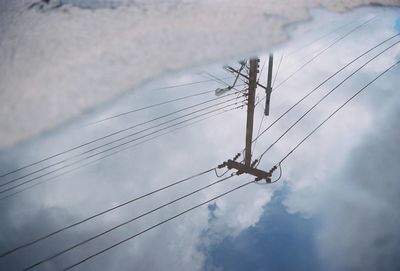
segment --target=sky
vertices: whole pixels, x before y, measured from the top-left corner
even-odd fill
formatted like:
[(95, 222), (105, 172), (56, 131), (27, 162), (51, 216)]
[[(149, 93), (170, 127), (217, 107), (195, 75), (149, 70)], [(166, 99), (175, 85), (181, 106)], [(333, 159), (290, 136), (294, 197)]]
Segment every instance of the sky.
[[(282, 164), (282, 179), (274, 185), (254, 184), (165, 224), (80, 265), (74, 270), (357, 270), (399, 270), (400, 264), (397, 256), (400, 250), (400, 216), (397, 211), (400, 186), (397, 181), (400, 175), (396, 170), (400, 155), (398, 119), (400, 98), (397, 89), (400, 71), (396, 68), (389, 72), (341, 111)], [(94, 164), (72, 172), (1, 201), (0, 208), (0, 248), (2, 252), (90, 215), (218, 164), (242, 150), (244, 142), (245, 109), (239, 109), (134, 147)], [(322, 10), (313, 11), (314, 21), (291, 27), (292, 41), (275, 48), (275, 68), (284, 54), (276, 81), (277, 85), (310, 58), (352, 27), (375, 14), (377, 18), (368, 25), (338, 43), (273, 92), (271, 116), (265, 118), (262, 127), (266, 127), (285, 110), (324, 79), (361, 53), (399, 31), (398, 9), (373, 8), (338, 15)], [(142, 121), (215, 97), (212, 93), (94, 124), (97, 120), (136, 108), (181, 96), (222, 87), (216, 82), (166, 89), (160, 87), (205, 80), (208, 72), (222, 78), (232, 76), (222, 70), (223, 63), (213, 63), (159, 78), (121, 96), (107, 104), (84, 114), (65, 125), (12, 148), (0, 151), (0, 172), (6, 172), (71, 147)], [(216, 175), (210, 173), (112, 212), (30, 247), (0, 259), (0, 270), (20, 270), (50, 254), (139, 214), (216, 180)], [(350, 96), (398, 59), (400, 45), (389, 50), (341, 86), (274, 147), (260, 164), (260, 168), (268, 170), (321, 121)], [(179, 212), (250, 180), (248, 176), (243, 175), (221, 183), (123, 227), (40, 266), (36, 270), (58, 270)], [(260, 139), (254, 152), (256, 157), (304, 112), (353, 70), (380, 51), (375, 50), (338, 75), (283, 119)], [(308, 46), (303, 47), (339, 26), (345, 27)], [(257, 107), (255, 118), (256, 129), (262, 118), (262, 107)], [(260, 80), (265, 83), (266, 71), (264, 67)], [(262, 66), (268, 52), (261, 52)], [(42, 165), (64, 159), (59, 157)], [(265, 94), (258, 88), (259, 99)]]

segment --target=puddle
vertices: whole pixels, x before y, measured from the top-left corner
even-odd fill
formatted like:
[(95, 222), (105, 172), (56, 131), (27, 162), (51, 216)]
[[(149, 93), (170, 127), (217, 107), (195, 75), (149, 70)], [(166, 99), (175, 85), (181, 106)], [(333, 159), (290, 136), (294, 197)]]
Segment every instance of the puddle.
[[(246, 110), (243, 94), (246, 79), (240, 78), (234, 88), (220, 96), (214, 92), (232, 84), (236, 77), (223, 66), (241, 67), (237, 59), (165, 75), (124, 94), (105, 105), (83, 115), (60, 128), (0, 153), (1, 175), (19, 168), (24, 169), (2, 177), (1, 200), (1, 231), (7, 233), (0, 245), (3, 250), (30, 239), (39, 223), (44, 233), (57, 228), (66, 220), (73, 221), (146, 192), (219, 164), (243, 150), (245, 142)], [(155, 260), (155, 269), (170, 265), (172, 269), (200, 270), (213, 263), (226, 268), (231, 266), (219, 253), (233, 245), (224, 239), (261, 226), (259, 220), (266, 215), (264, 208), (275, 195), (282, 195), (281, 204), (275, 203), (278, 218), (284, 214), (290, 230), (307, 217), (322, 219), (322, 225), (314, 223), (305, 247), (294, 251), (294, 266), (301, 264), (301, 253), (308, 252), (310, 266), (333, 266), (342, 269), (366, 269), (364, 262), (350, 259), (343, 251), (360, 244), (360, 240), (384, 240), (387, 232), (394, 235), (393, 239), (398, 240), (398, 212), (387, 206), (399, 204), (398, 195), (391, 194), (390, 187), (400, 188), (393, 180), (400, 176), (396, 171), (387, 170), (380, 181), (380, 192), (375, 195), (375, 187), (363, 173), (366, 167), (377, 167), (376, 171), (382, 170), (379, 159), (400, 160), (398, 145), (387, 146), (386, 142), (397, 142), (388, 126), (398, 127), (394, 113), (400, 102), (398, 89), (400, 69), (395, 67), (353, 100), (293, 154), (283, 165), (282, 182), (272, 186), (251, 185), (239, 197), (234, 195), (218, 200), (212, 211), (212, 223), (207, 209), (198, 210), (195, 216), (187, 216), (178, 222), (170, 222), (163, 230), (126, 244), (127, 252), (118, 248), (102, 259), (95, 258), (89, 265), (93, 268), (110, 269), (112, 264), (108, 260), (117, 255), (131, 266), (119, 265), (118, 270), (126, 270), (147, 259), (147, 255), (168, 255)], [(327, 78), (360, 55), (399, 32), (399, 10), (388, 8), (364, 8), (340, 15), (320, 10), (313, 11), (314, 21), (288, 27), (293, 39), (273, 50), (274, 62), (272, 84), (271, 115), (263, 116), (265, 91), (257, 88), (254, 131), (256, 137), (293, 105)], [(266, 171), (272, 167), (329, 115), (360, 89), (399, 59), (400, 45), (387, 48), (400, 39), (395, 37), (365, 55), (328, 81), (267, 131), (257, 142), (253, 155), (257, 157), (272, 144), (302, 115), (355, 70), (377, 55), (371, 62), (347, 80), (271, 148), (259, 167)], [(139, 202), (90, 226), (83, 225), (78, 234), (84, 236), (112, 222), (117, 223), (136, 213), (193, 190), (193, 183), (188, 183), (165, 194), (156, 195), (152, 200)], [(154, 222), (167, 217), (249, 180), (248, 176), (243, 175), (153, 216)], [(50, 247), (42, 247), (36, 251), (27, 250), (8, 257), (0, 264), (8, 270), (16, 270), (32, 262), (28, 252), (38, 257), (50, 252)], [(380, 263), (379, 255), (365, 243), (365, 247), (352, 254), (355, 259), (368, 258), (371, 265)], [(151, 224), (142, 222), (123, 229), (100, 246), (105, 246)], [(259, 84), (266, 85), (269, 52), (259, 52), (260, 62)], [(389, 222), (362, 233), (359, 229), (379, 219), (381, 212)], [(386, 255), (396, 255), (400, 247), (398, 243), (381, 242)], [(66, 1), (64, 3), (103, 7), (104, 1)], [(288, 249), (294, 241), (288, 240), (272, 241), (268, 239), (265, 249), (273, 249), (277, 241)], [(199, 187), (217, 178), (211, 173), (202, 177), (194, 186)], [(250, 257), (247, 253), (241, 254), (235, 250), (228, 259), (231, 264), (243, 256)], [(378, 127), (388, 132), (381, 136), (387, 141), (376, 141)], [(343, 236), (342, 227), (352, 234), (340, 241), (335, 241), (335, 236)], [(190, 258), (177, 265), (175, 261), (180, 254)], [(285, 227), (274, 225), (277, 235), (285, 233)], [(15, 236), (22, 228), (27, 236), (20, 240)], [(279, 262), (279, 269), (292, 269), (287, 263)], [(379, 147), (392, 150), (391, 156), (379, 151)], [(334, 264), (326, 255), (338, 255)], [(60, 240), (57, 245), (64, 247), (68, 240)], [(363, 187), (359, 179), (367, 182), (371, 187)], [(259, 260), (250, 269), (266, 262)], [(257, 233), (266, 237), (268, 229)], [(388, 258), (389, 267), (397, 264)], [(336, 207), (323, 198), (336, 202)], [(371, 207), (368, 198), (377, 204)], [(90, 250), (97, 251), (96, 246), (89, 246)], [(246, 243), (254, 252), (258, 249)], [(181, 240), (178, 245), (170, 240)], [(327, 220), (335, 226), (326, 226)], [(207, 253), (198, 250), (203, 246)], [(71, 264), (60, 260), (60, 264)], [(66, 239), (73, 233), (66, 233)]]

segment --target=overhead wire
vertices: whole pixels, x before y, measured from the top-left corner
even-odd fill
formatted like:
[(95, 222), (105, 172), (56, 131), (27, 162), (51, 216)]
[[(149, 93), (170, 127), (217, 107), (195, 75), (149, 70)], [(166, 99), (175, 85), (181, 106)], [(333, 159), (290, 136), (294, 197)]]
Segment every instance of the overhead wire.
[(293, 50), (288, 53), (288, 56), (295, 54), (300, 51), (312, 45), (329, 36), (345, 28), (350, 25), (354, 24), (353, 20), (352, 22), (347, 23), (336, 28), (331, 31), (330, 31), (316, 39), (306, 44), (305, 45)]
[[(159, 90), (175, 88), (180, 87), (188, 86), (198, 84), (209, 82), (215, 81), (211, 79), (206, 79), (206, 80), (191, 82), (179, 84), (168, 86), (160, 87), (152, 89), (149, 91)], [(233, 79), (234, 77), (231, 76), (229, 77), (220, 78), (223, 80), (229, 79)]]
[[(149, 127), (125, 136), (119, 138), (90, 149), (62, 160), (43, 167), (26, 174), (20, 176), (7, 181), (0, 184), (0, 188), (4, 186), (22, 179), (49, 168), (53, 167), (62, 163), (104, 147), (131, 137), (150, 130), (155, 129), (161, 126), (201, 112), (214, 107), (236, 100), (238, 98), (234, 98), (230, 99), (202, 108), (172, 119), (163, 122)], [(148, 125), (149, 121), (146, 121), (117, 131), (107, 135), (85, 143), (73, 148), (73, 150), (86, 146), (90, 144), (110, 137), (132, 129), (142, 125), (143, 123)], [(72, 149), (70, 149), (51, 156), (53, 158), (72, 151)], [(165, 116), (161, 116), (150, 121), (161, 119)], [(47, 158), (40, 161), (46, 161), (51, 158)], [(235, 94), (227, 94), (231, 96)], [(34, 162), (37, 164), (39, 162)], [(176, 113), (176, 111), (172, 113)]]
[[(195, 97), (208, 94), (214, 92), (214, 90), (207, 90), (209, 91), (204, 91), (197, 93), (185, 96), (172, 99), (158, 103), (139, 108), (135, 109), (131, 109), (131, 110), (120, 113), (100, 119), (89, 124), (87, 125), (92, 125), (116, 118), (126, 115), (138, 112), (144, 110), (163, 105)], [(183, 86), (194, 85), (190, 83), (188, 84), (176, 85), (172, 87), (180, 86)], [(215, 81), (211, 79), (210, 79), (209, 80), (199, 81), (200, 82), (206, 82)], [(160, 89), (164, 89), (169, 88), (171, 87), (166, 87), (162, 88), (157, 88)], [(227, 77), (226, 79), (235, 78), (233, 77)]]
[(283, 51), (280, 58), (278, 65), (277, 70), (274, 77), (272, 84), (272, 88), (274, 88), (276, 82), (277, 76), (279, 72), (281, 66), (285, 53), (284, 51)]
[(79, 261), (67, 267), (62, 269), (62, 271), (69, 270), (79, 265), (112, 249), (149, 231), (154, 229), (162, 225), (183, 215), (205, 205), (220, 198), (240, 189), (254, 183), (254, 180), (249, 182), (245, 183), (216, 196), (208, 200), (196, 205), (181, 212), (149, 227), (116, 243), (101, 250), (91, 255), (86, 257)]
[(203, 116), (209, 114), (234, 106), (242, 101), (236, 102), (208, 112), (202, 114), (182, 121), (168, 126), (163, 128), (144, 135), (119, 144), (119, 145), (114, 146), (91, 155), (78, 160), (66, 165), (64, 165), (56, 169), (22, 182), (13, 186), (7, 188), (0, 191), (0, 194), (2, 194), (26, 184), (34, 181), (40, 178), (47, 176), (56, 172), (60, 170), (64, 169), (91, 158), (107, 152), (111, 150), (116, 149), (122, 146), (124, 146), (138, 140), (157, 133), (159, 132), (176, 126), (189, 121)]
[(321, 55), (340, 41), (344, 39), (350, 35), (364, 26), (368, 24), (373, 20), (375, 20), (376, 16), (374, 17), (369, 19), (353, 28), (349, 31), (342, 35), (336, 39), (326, 47), (302, 65), (287, 77), (283, 80), (275, 87), (275, 91), (290, 79), (296, 74)]
[(340, 106), (335, 110), (317, 126), (305, 137), (290, 151), (279, 161), (279, 165), (283, 162), (295, 151), (307, 140), (319, 129), (337, 113), (342, 109), (351, 101), (381, 77), (395, 67), (400, 64), (400, 61), (397, 61), (388, 68), (386, 69), (377, 76), (371, 81), (363, 87), (348, 99)]
[(221, 79), (222, 78), (219, 78), (208, 72), (203, 72), (214, 80), (214, 81), (219, 83), (220, 84), (229, 86), (229, 84)]
[(45, 258), (23, 269), (25, 271), (29, 270), (46, 262), (66, 253), (67, 252), (94, 240), (128, 224), (150, 214), (179, 201), (190, 196), (213, 186), (229, 179), (235, 175), (233, 174), (229, 176), (218, 180), (214, 182), (210, 183), (195, 190), (157, 207), (152, 209), (132, 218), (127, 220), (124, 222), (114, 226), (93, 236), (68, 247)]
[(354, 71), (328, 92), (321, 98), (311, 107), (304, 113), (303, 113), (299, 119), (298, 119), (288, 128), (262, 153), (258, 161), (257, 166), (261, 161), (261, 160), (266, 153), (277, 143), (293, 128), (306, 116), (324, 100), (340, 86), (349, 79), (371, 62), (396, 45), (400, 43), (400, 41), (397, 41), (380, 52), (366, 62)]
[(128, 149), (130, 149), (137, 146), (160, 137), (171, 133), (184, 128), (188, 127), (205, 120), (230, 112), (230, 111), (240, 109), (239, 105), (238, 107), (234, 107), (226, 110), (222, 110), (222, 111), (192, 122), (188, 124), (179, 127), (146, 139), (136, 144), (130, 145), (124, 148), (118, 150), (114, 152), (109, 153), (106, 155), (90, 161), (90, 162), (86, 163), (74, 168), (51, 177), (43, 181), (38, 182), (24, 188), (13, 193), (11, 193), (4, 197), (0, 197), (0, 201), (1, 201), (16, 195), (31, 189), (37, 186), (51, 181), (55, 179), (85, 167), (96, 163), (106, 158), (117, 154)]
[[(7, 176), (28, 168), (36, 165), (43, 162), (47, 161), (51, 159), (67, 153), (80, 148), (96, 142), (106, 138), (126, 131), (138, 127), (134, 125), (105, 136), (84, 143), (79, 145), (60, 152), (42, 159), (32, 163), (23, 166), (13, 170), (7, 172), (0, 175), (0, 178), (3, 178)], [(213, 90), (209, 91), (206, 91), (199, 94), (194, 94), (194, 96), (197, 96), (201, 94), (205, 94), (210, 93), (215, 91)], [(138, 124), (138, 126), (143, 125), (148, 123), (144, 122), (146, 123)], [(174, 100), (170, 100), (167, 102), (176, 101), (176, 99), (175, 99)], [(185, 96), (188, 97), (193, 97), (193, 95), (188, 95), (190, 96)], [(156, 118), (156, 120), (159, 119), (164, 116), (160, 116), (162, 117)], [(149, 106), (145, 107), (143, 108), (149, 108)], [(223, 96), (219, 97), (217, 98), (222, 98)], [(231, 94), (226, 94), (229, 95)]]
[[(83, 155), (94, 151), (101, 148), (120, 141), (129, 138), (133, 136), (158, 127), (162, 125), (167, 124), (172, 122), (183, 118), (195, 114), (193, 113), (198, 113), (210, 108), (224, 104), (231, 101), (236, 100), (236, 98), (234, 98), (209, 106), (203, 108), (173, 119), (171, 120), (166, 121), (160, 124), (155, 125), (139, 131), (132, 134), (127, 135), (112, 141), (93, 148), (89, 150), (83, 152), (57, 162), (46, 166), (26, 174), (10, 180), (0, 184), (0, 187), (2, 187), (9, 184), (17, 181), (34, 174), (47, 169), (61, 164), (72, 159)], [(122, 131), (121, 129), (118, 133)]]
[(273, 126), (281, 119), (286, 115), (298, 105), (306, 99), (323, 85), (338, 74), (358, 60), (377, 48), (396, 37), (400, 36), (400, 33), (398, 34), (393, 35), (367, 50), (355, 58), (350, 61), (324, 80), (314, 88), (305, 95), (293, 105), (289, 108), (274, 121), (255, 138), (254, 141), (255, 141), (271, 128)]
[(0, 258), (2, 258), (17, 251), (30, 246), (44, 240), (49, 238), (66, 230), (70, 229), (93, 219), (103, 215), (117, 209), (132, 203), (145, 198), (149, 196), (165, 190), (172, 187), (189, 181), (206, 174), (213, 171), (216, 168), (211, 168), (188, 177), (172, 183), (142, 195), (129, 200), (107, 209), (103, 211), (97, 213), (86, 218), (63, 227), (50, 233), (18, 246), (5, 252), (1, 252)]
[(89, 124), (90, 125), (98, 124), (102, 122), (109, 121), (109, 120), (128, 115), (129, 114), (135, 113), (139, 111), (161, 105), (163, 105), (174, 102), (190, 98), (196, 97), (202, 95), (211, 93), (215, 91), (216, 90), (208, 90), (210, 91), (201, 92), (197, 94), (190, 95), (178, 98), (177, 98), (163, 102), (148, 106), (137, 109), (134, 109), (114, 115), (98, 120)]
[[(216, 100), (221, 99), (228, 96), (234, 95), (239, 92), (234, 92), (236, 93), (230, 93), (223, 96), (218, 97), (211, 99), (209, 99), (203, 102), (194, 104), (191, 105), (178, 110), (156, 118), (151, 120), (147, 121), (140, 125), (146, 124), (153, 121), (169, 116), (186, 110), (189, 109), (211, 102)], [(119, 116), (114, 116), (116, 117), (104, 119), (104, 121), (106, 120), (110, 120), (116, 118), (120, 116), (122, 116), (120, 113)], [(125, 112), (123, 115), (131, 114), (130, 113), (130, 112)]]

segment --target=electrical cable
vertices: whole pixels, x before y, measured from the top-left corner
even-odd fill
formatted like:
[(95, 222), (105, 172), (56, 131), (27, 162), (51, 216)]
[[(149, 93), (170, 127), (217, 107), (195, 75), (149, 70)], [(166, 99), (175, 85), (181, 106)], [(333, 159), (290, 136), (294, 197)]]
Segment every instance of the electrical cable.
[(205, 170), (191, 176), (172, 183), (140, 196), (124, 202), (113, 207), (100, 212), (88, 217), (84, 219), (61, 228), (57, 230), (43, 236), (35, 239), (24, 244), (7, 251), (0, 254), (0, 258), (2, 258), (21, 249), (25, 248), (37, 243), (57, 234), (86, 222), (100, 216), (134, 202), (167, 189), (177, 185), (188, 181), (206, 174), (214, 170), (216, 168), (212, 168)]
[(284, 56), (285, 52), (283, 51), (281, 55), (280, 60), (278, 65), (277, 70), (274, 77), (272, 85), (272, 88), (273, 90), (276, 82), (277, 76), (279, 72)]
[(335, 110), (322, 122), (315, 128), (305, 137), (289, 152), (281, 159), (279, 163), (283, 162), (299, 147), (308, 139), (320, 128), (328, 121), (338, 112), (344, 107), (352, 100), (361, 93), (372, 84), (381, 77), (396, 66), (400, 64), (400, 61), (398, 61), (392, 65), (388, 68), (382, 72), (376, 77), (362, 88), (349, 98), (348, 100)]
[(338, 70), (323, 81), (313, 89), (309, 92), (293, 105), (282, 114), (273, 122), (257, 136), (254, 140), (255, 141), (260, 137), (279, 121), (281, 119), (302, 102), (321, 87), (323, 85), (335, 76), (355, 62), (372, 51), (380, 46), (385, 43), (400, 35), (400, 33), (392, 36), (388, 38), (374, 46), (369, 49), (352, 60)]
[(229, 172), (230, 169), (226, 170), (225, 172), (220, 175), (218, 173), (216, 168), (215, 167), (214, 172), (216, 176), (216, 177), (220, 178), (224, 176), (227, 172)]
[[(47, 169), (61, 164), (72, 159), (94, 151), (109, 145), (123, 140), (144, 132), (157, 128), (161, 126), (192, 115), (214, 107), (230, 102), (237, 99), (236, 96), (235, 98), (229, 99), (200, 109), (175, 118), (149, 127), (131, 134), (124, 136), (88, 150), (72, 156), (51, 164), (31, 172), (12, 179), (0, 184), (0, 188), (4, 186), (22, 179), (23, 178), (27, 177), (39, 172)], [(91, 143), (107, 138), (129, 130), (141, 125), (141, 123), (129, 127), (107, 135), (97, 139), (91, 141)], [(70, 151), (65, 151), (61, 153), (64, 154)], [(53, 157), (61, 155), (62, 154), (56, 154), (58, 155), (53, 155)], [(86, 145), (90, 144), (90, 143), (86, 143), (81, 145)], [(77, 149), (78, 147), (73, 148)]]
[[(215, 80), (210, 79), (206, 79), (208, 80), (205, 80), (193, 82), (186, 83), (174, 85), (171, 86), (161, 87), (149, 90), (150, 91), (161, 90), (165, 89), (169, 89), (179, 87), (188, 86), (198, 84), (214, 81)], [(224, 80), (228, 79), (232, 79), (236, 77), (223, 77), (225, 78), (220, 78)]]
[[(93, 143), (106, 138), (117, 134), (134, 128), (140, 125), (146, 124), (147, 122), (144, 123), (136, 125), (117, 131), (113, 133), (96, 139), (82, 144), (78, 146), (74, 147), (71, 148), (58, 153), (45, 158), (40, 160), (33, 163), (28, 164), (24, 166), (20, 167), (16, 169), (0, 175), (0, 178), (3, 178), (7, 176), (17, 172), (28, 168), (51, 159), (67, 153), (77, 149)], [(227, 94), (227, 95), (219, 97), (217, 98), (221, 98), (231, 94)], [(206, 91), (208, 92), (202, 92), (204, 93), (208, 93), (211, 91)], [(162, 117), (161, 115), (160, 117), (156, 119), (156, 120)], [(214, 91), (213, 89), (212, 92)]]
[(300, 51), (301, 51), (310, 46), (325, 38), (326, 37), (331, 35), (348, 26), (353, 24), (355, 22), (351, 22), (340, 26), (325, 34), (316, 39), (311, 42), (306, 44), (306, 45), (300, 47), (288, 53), (288, 56), (295, 54)]
[(155, 228), (187, 213), (191, 211), (207, 204), (215, 200), (233, 192), (251, 184), (255, 182), (254, 181), (250, 181), (250, 182), (245, 183), (227, 191), (219, 195), (201, 203), (194, 206), (185, 210), (158, 223), (141, 231), (122, 240), (106, 248), (99, 251), (98, 252), (86, 257), (78, 262), (71, 265), (67, 267), (62, 269), (62, 271), (70, 270), (71, 269), (97, 256), (102, 254), (107, 251), (116, 247), (122, 244)]
[(358, 25), (345, 34), (336, 39), (330, 44), (325, 48), (319, 52), (309, 60), (297, 69), (275, 87), (275, 91), (281, 86), (294, 76), (296, 74), (317, 58), (322, 54), (325, 52), (340, 41), (344, 39), (348, 36), (369, 23), (377, 17), (374, 17)]
[(233, 110), (239, 109), (241, 107), (234, 107), (227, 110), (223, 110), (223, 111), (190, 123), (186, 125), (170, 130), (166, 132), (146, 139), (134, 145), (130, 145), (126, 147), (98, 158), (87, 163), (81, 165), (77, 167), (61, 173), (57, 175), (51, 177), (45, 180), (26, 187), (16, 192), (12, 193), (0, 198), (0, 202), (1, 201), (31, 189), (37, 186), (51, 181), (57, 178), (65, 175), (85, 167), (96, 163), (106, 158), (117, 154), (121, 152), (134, 147), (155, 139), (165, 135), (176, 131), (193, 125), (197, 123), (217, 116), (223, 114), (227, 113)]
[[(155, 106), (162, 105), (172, 102), (179, 101), (185, 99), (194, 97), (205, 94), (211, 93), (215, 91), (216, 90), (211, 90), (209, 91), (201, 92), (198, 94), (197, 94), (186, 96), (179, 98), (170, 100), (165, 102), (159, 103), (154, 105), (141, 108), (137, 109), (135, 109), (124, 112), (98, 120), (89, 124), (90, 125), (99, 124), (99, 123), (107, 121), (113, 119), (130, 114), (146, 109), (150, 108)], [(239, 85), (242, 86), (244, 85)]]
[(393, 44), (389, 46), (382, 51), (377, 54), (362, 65), (354, 71), (344, 79), (327, 93), (320, 99), (297, 120), (283, 133), (262, 153), (258, 162), (257, 165), (259, 164), (263, 156), (281, 139), (294, 127), (307, 115), (324, 100), (340, 86), (349, 79), (371, 62), (391, 48), (400, 43), (400, 41), (398, 41)]
[(220, 84), (229, 86), (229, 84), (221, 79), (208, 72), (203, 72), (214, 80), (214, 81), (219, 83)]
[(0, 190), (0, 194), (2, 194), (16, 188), (26, 184), (34, 181), (40, 178), (47, 176), (60, 170), (64, 169), (81, 162), (89, 159), (98, 155), (109, 151), (128, 144), (138, 140), (146, 137), (147, 136), (152, 135), (156, 133), (176, 126), (191, 120), (194, 119), (201, 117), (205, 115), (210, 114), (237, 104), (241, 102), (235, 102), (237, 103), (230, 104), (226, 106), (204, 113), (198, 116), (193, 117), (183, 121), (171, 125), (144, 135), (137, 138), (132, 139), (128, 141), (99, 152), (83, 158), (66, 165), (64, 165), (61, 167), (25, 181), (1, 191)]
[(33, 264), (28, 267), (23, 269), (25, 271), (30, 270), (35, 267), (55, 258), (65, 253), (85, 244), (104, 235), (124, 226), (143, 217), (159, 210), (170, 205), (190, 196), (201, 191), (220, 183), (233, 177), (235, 175), (232, 175), (216, 181), (201, 187), (193, 191), (166, 203), (150, 210), (139, 215), (124, 222), (110, 228), (89, 238), (79, 242), (67, 248), (55, 253), (48, 257)]

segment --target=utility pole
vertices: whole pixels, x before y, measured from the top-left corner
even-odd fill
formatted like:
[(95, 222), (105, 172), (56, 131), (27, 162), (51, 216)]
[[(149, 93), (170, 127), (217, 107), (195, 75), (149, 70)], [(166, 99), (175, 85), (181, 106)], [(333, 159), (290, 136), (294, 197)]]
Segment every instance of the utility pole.
[(255, 101), (255, 97), (257, 78), (259, 63), (259, 59), (250, 59), (249, 64), (250, 64), (249, 79), (249, 83), (248, 81), (249, 86), (248, 95), (247, 115), (246, 134), (245, 160), (245, 164), (248, 168), (251, 163), (251, 158), (253, 127), (254, 115)]
[[(236, 169), (238, 175), (245, 173), (255, 176), (255, 181), (259, 181), (265, 179), (267, 183), (272, 182), (270, 178), (273, 172), (267, 172), (254, 168), (258, 161), (256, 160), (252, 162), (252, 154), (251, 156), (252, 146), (253, 126), (255, 102), (255, 94), (258, 83), (257, 78), (259, 63), (259, 58), (255, 59), (250, 59), (249, 64), (250, 65), (249, 76), (247, 77), (249, 86), (248, 91), (247, 118), (246, 129), (245, 152), (244, 163), (235, 162), (239, 156), (238, 154), (234, 159), (230, 159), (217, 167), (221, 168), (226, 166), (229, 169)], [(239, 74), (241, 72), (236, 72)]]

